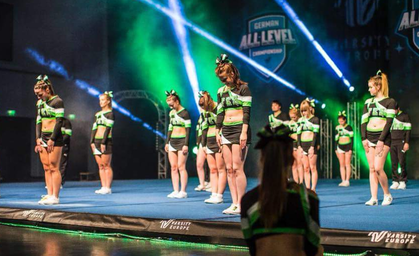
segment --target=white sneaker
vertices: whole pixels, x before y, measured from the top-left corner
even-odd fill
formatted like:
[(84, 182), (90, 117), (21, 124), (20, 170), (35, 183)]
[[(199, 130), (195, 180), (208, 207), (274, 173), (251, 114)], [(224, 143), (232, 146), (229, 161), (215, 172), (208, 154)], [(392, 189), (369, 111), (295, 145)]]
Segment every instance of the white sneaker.
[(397, 188), (398, 190), (399, 184), (399, 183), (395, 181), (393, 181), (391, 187), (390, 185), (390, 189), (396, 190)]
[(226, 214), (233, 214), (235, 211), (237, 207), (238, 206), (234, 204), (230, 204), (232, 205), (226, 209), (221, 213)]
[(43, 204), (43, 201), (47, 200), (49, 197), (49, 195), (42, 195), (41, 198), (42, 199), (38, 201), (38, 204)]
[(238, 206), (233, 210), (231, 214), (234, 215), (240, 215), (241, 211), (240, 206), (236, 205)]
[(384, 200), (383, 198), (382, 206), (386, 206), (391, 204), (393, 200), (393, 199), (391, 195), (391, 194), (387, 195), (384, 195)]
[(342, 181), (342, 182), (337, 185), (341, 187), (344, 186), (345, 181)]
[(193, 190), (197, 191), (201, 191), (205, 190), (205, 186), (199, 185)]
[(370, 206), (378, 205), (378, 200), (373, 198), (370, 199), (370, 200), (365, 203), (365, 205)]
[(403, 181), (402, 180), (399, 184), (398, 189), (405, 190), (406, 188), (406, 183)]
[(177, 193), (178, 194), (174, 196), (175, 198), (182, 199), (183, 198), (187, 198), (187, 193), (182, 191), (181, 191)]
[(206, 188), (205, 191), (208, 192), (212, 192), (212, 188), (210, 187), (208, 188)]
[(59, 199), (54, 196), (50, 196), (45, 200), (44, 200), (39, 204), (44, 205), (54, 205), (59, 204)]
[(105, 188), (103, 187), (101, 187), (101, 189), (95, 191), (96, 194), (102, 194), (102, 192), (103, 192)]
[(350, 185), (349, 179), (348, 181), (344, 181), (342, 186), (345, 187), (349, 187)]
[(204, 202), (210, 204), (218, 204), (223, 203), (223, 196), (221, 194), (218, 194), (214, 195), (210, 195), (212, 196), (204, 201)]
[(208, 191), (208, 189), (211, 189), (211, 184), (207, 182), (205, 182), (205, 190)]
[(174, 191), (168, 195), (166, 196), (169, 198), (175, 198), (179, 192), (178, 191)]

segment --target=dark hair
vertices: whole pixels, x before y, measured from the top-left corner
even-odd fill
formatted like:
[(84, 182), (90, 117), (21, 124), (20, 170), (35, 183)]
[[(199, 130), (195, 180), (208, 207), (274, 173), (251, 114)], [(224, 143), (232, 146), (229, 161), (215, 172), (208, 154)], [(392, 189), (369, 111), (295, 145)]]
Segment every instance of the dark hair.
[(173, 94), (168, 96), (167, 96), (166, 100), (173, 99), (171, 100), (175, 100), (179, 102), (180, 105), (181, 103), (181, 101), (179, 96), (177, 95), (179, 94)]
[[(243, 85), (247, 85), (248, 83), (245, 82), (240, 79), (240, 74), (238, 70), (233, 63), (226, 63), (222, 62), (218, 64), (215, 70), (216, 75), (219, 76), (219, 75), (223, 70), (223, 68), (225, 68), (228, 74), (231, 76), (233, 76), (233, 80), (236, 87), (236, 88), (240, 88), (242, 84)], [(231, 74), (232, 72), (232, 75)]]
[(261, 183), (259, 187), (259, 204), (261, 219), (265, 228), (271, 228), (278, 220), (282, 216), (287, 204), (287, 187), (288, 173), (291, 168), (293, 161), (293, 155), (292, 141), (288, 135), (290, 129), (286, 127), (283, 129), (288, 129), (288, 133), (281, 135), (282, 139), (268, 139), (268, 142), (261, 149), (261, 156), (260, 161), (262, 169), (260, 175)]
[(347, 118), (347, 117), (343, 115), (339, 115), (338, 118), (339, 120), (341, 118), (345, 120), (346, 122)]
[[(209, 93), (207, 91), (203, 91), (203, 96), (201, 97), (204, 97), (204, 103), (202, 107), (205, 111), (213, 111), (213, 110), (216, 105), (216, 104)], [(206, 95), (206, 99), (205, 97)]]
[(277, 100), (273, 100), (272, 103), (278, 104), (281, 108), (282, 106), (282, 104)]
[(55, 95), (55, 92), (52, 84), (47, 75), (39, 75), (37, 79), (37, 81), (34, 87), (34, 89), (39, 89), (44, 90), (49, 89), (51, 95)]

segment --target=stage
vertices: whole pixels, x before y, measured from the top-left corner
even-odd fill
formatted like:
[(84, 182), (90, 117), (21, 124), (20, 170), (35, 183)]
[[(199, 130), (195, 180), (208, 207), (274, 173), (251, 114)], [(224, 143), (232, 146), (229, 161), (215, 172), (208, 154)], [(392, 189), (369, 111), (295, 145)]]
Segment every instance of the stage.
[[(244, 245), (240, 227), (240, 216), (224, 215), (220, 212), (231, 204), (229, 193), (225, 192), (225, 203), (216, 205), (206, 204), (202, 201), (209, 197), (210, 193), (192, 191), (199, 181), (193, 177), (188, 184), (188, 199), (170, 199), (165, 196), (171, 192), (171, 180), (131, 180), (114, 182), (111, 195), (98, 195), (93, 192), (99, 187), (99, 182), (67, 182), (60, 195), (60, 204), (56, 206), (44, 206), (36, 204), (41, 195), (45, 194), (44, 183), (39, 182), (27, 183), (0, 183), (0, 221), (6, 223), (16, 223), (93, 232), (117, 232), (130, 235), (167, 238), (192, 242), (232, 245)], [(368, 180), (352, 181), (350, 187), (338, 187), (339, 180), (320, 180), (317, 191), (320, 199), (320, 219), (322, 230), (322, 244), (326, 246), (336, 246), (414, 250), (419, 249), (419, 225), (417, 219), (419, 208), (419, 181), (409, 181), (407, 190), (391, 191), (395, 201), (392, 205), (367, 207), (363, 203), (370, 198)], [(248, 179), (248, 189), (257, 185), (257, 179)], [(382, 199), (382, 191), (378, 190), (380, 203)]]

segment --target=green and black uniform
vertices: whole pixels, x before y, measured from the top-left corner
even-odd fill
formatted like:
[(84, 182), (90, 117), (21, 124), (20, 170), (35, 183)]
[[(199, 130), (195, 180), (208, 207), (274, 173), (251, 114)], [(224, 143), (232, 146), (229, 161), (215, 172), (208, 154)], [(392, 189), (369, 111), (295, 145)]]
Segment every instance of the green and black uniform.
[(270, 127), (272, 131), (273, 132), (275, 133), (279, 126), (280, 127), (282, 125), (288, 125), (290, 118), (288, 114), (284, 112), (280, 112), (276, 117), (275, 114), (275, 113), (270, 114), (268, 117)]
[(202, 109), (198, 119), (196, 127), (196, 141), (198, 148), (199, 149), (204, 146), (203, 143), (203, 139), (202, 137), (203, 133), (203, 129), (205, 118), (204, 120), (205, 111), (203, 110)]
[(203, 146), (206, 147), (206, 153), (209, 154), (213, 154), (219, 152), (220, 149), (216, 140), (216, 129), (212, 129), (212, 133), (209, 133), (209, 128), (216, 128), (216, 121), (217, 117), (216, 112), (217, 107), (213, 107), (215, 108), (211, 111), (206, 111), (204, 116), (203, 133)]
[[(55, 95), (46, 101), (38, 100), (37, 105), (36, 133), (36, 139), (42, 138), (42, 146), (47, 148), (47, 143), (50, 138), (54, 142), (54, 146), (61, 147), (64, 145), (61, 129), (63, 125), (64, 111), (64, 104), (62, 100), (58, 95)], [(52, 130), (48, 130), (42, 131), (42, 121), (48, 119), (56, 120), (55, 126)]]
[(288, 123), (288, 126), (290, 130), (290, 137), (294, 136), (292, 135), (297, 135), (297, 140), (293, 140), (293, 149), (296, 150), (298, 149), (298, 131), (301, 119), (301, 118), (296, 122), (292, 120), (291, 119)]
[[(370, 146), (375, 147), (378, 141), (383, 141), (385, 145), (390, 147), (391, 143), (390, 130), (393, 120), (395, 116), (396, 108), (396, 103), (394, 99), (386, 97), (380, 100), (373, 98), (368, 99), (365, 101), (361, 123), (361, 133), (362, 141), (368, 139)], [(386, 120), (386, 125), (382, 128), (375, 129), (371, 128), (368, 128), (368, 122), (375, 119)]]
[[(250, 111), (251, 107), (252, 99), (251, 93), (247, 85), (241, 85), (240, 88), (231, 88), (226, 85), (218, 89), (217, 98), (217, 116), (216, 125), (217, 129), (221, 130), (222, 144), (240, 144), (240, 137), (244, 123), (248, 125), (247, 136), (247, 144), (250, 144), (251, 140), (251, 131), (249, 123), (250, 121)], [(236, 122), (230, 122), (224, 121), (225, 111), (228, 110), (243, 110), (243, 120)]]
[(64, 185), (66, 176), (66, 172), (68, 161), (70, 150), (70, 141), (72, 134), (72, 127), (71, 123), (68, 119), (64, 118), (63, 119), (63, 125), (61, 129), (63, 137), (64, 145), (62, 149), (62, 154), (60, 162), (60, 171), (62, 178), (62, 185)]
[[(340, 125), (336, 126), (336, 133), (335, 138), (337, 145), (337, 149), (338, 153), (343, 153), (351, 151), (353, 148), (353, 137), (354, 135), (352, 127), (348, 124), (344, 125), (346, 126), (342, 126)], [(345, 143), (339, 143), (339, 139), (342, 137), (348, 137), (349, 139), (349, 141)]]
[(250, 255), (256, 255), (256, 241), (261, 238), (273, 235), (285, 234), (302, 235), (304, 238), (304, 250), (307, 256), (316, 255), (320, 246), (319, 202), (315, 193), (307, 190), (303, 185), (299, 185), (293, 182), (288, 183), (286, 206), (282, 215), (272, 228), (265, 228), (260, 216), (259, 199), (259, 186), (251, 190), (244, 195), (241, 201), (241, 225), (243, 234), (250, 251)]
[[(410, 141), (411, 125), (409, 117), (405, 112), (399, 111), (393, 121), (391, 129), (391, 146), (390, 151), (392, 166), (392, 180), (398, 182), (402, 181), (407, 182), (406, 161), (406, 152), (402, 151), (405, 143), (409, 144)], [(399, 165), (401, 173), (398, 173)]]
[[(112, 131), (115, 119), (114, 114), (112, 110), (108, 110), (102, 111), (97, 112), (95, 116), (96, 120), (93, 125), (90, 142), (94, 143), (96, 150), (92, 153), (95, 155), (108, 154), (112, 154), (112, 144), (113, 146), (112, 137)], [(104, 133), (102, 137), (96, 135), (98, 127), (102, 126), (106, 128)], [(105, 152), (101, 152), (101, 145), (106, 145), (106, 149)]]
[[(317, 150), (319, 143), (318, 139), (317, 139), (320, 129), (320, 125), (319, 118), (315, 116), (313, 116), (309, 119), (308, 119), (304, 117), (300, 118), (300, 123), (298, 131), (298, 145), (301, 146), (305, 155), (309, 155), (308, 154), (310, 147), (314, 147), (314, 154), (317, 154)], [(312, 139), (306, 140), (302, 140), (301, 137), (303, 131), (309, 131), (313, 132), (313, 136)]]
[[(169, 114), (170, 118), (170, 122), (169, 125), (167, 138), (166, 142), (169, 146), (169, 151), (181, 151), (183, 146), (188, 146), (189, 144), (189, 137), (191, 125), (191, 121), (190, 116), (188, 112), (185, 108), (182, 107), (179, 111), (173, 110), (171, 110)], [(185, 135), (176, 136), (172, 136), (172, 132), (174, 127), (177, 127), (184, 127), (186, 131)]]

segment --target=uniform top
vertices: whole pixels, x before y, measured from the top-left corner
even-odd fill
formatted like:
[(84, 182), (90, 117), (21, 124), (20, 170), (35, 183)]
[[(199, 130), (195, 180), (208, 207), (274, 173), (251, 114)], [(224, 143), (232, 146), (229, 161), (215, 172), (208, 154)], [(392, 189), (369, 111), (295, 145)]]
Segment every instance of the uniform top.
[(171, 110), (169, 114), (170, 118), (170, 121), (168, 130), (171, 131), (174, 129), (172, 128), (176, 126), (180, 127), (189, 128), (191, 127), (191, 121), (190, 116), (188, 112), (185, 108), (182, 107), (179, 111), (173, 110)]
[(202, 143), (203, 146), (205, 147), (207, 143), (207, 138), (210, 137), (214, 137), (216, 136), (216, 132), (217, 131), (213, 130), (210, 132), (209, 133), (209, 128), (215, 128), (216, 124), (216, 120), (217, 116), (216, 115), (216, 110), (217, 108), (216, 105), (212, 111), (206, 111), (204, 115)]
[(205, 121), (204, 116), (206, 111), (203, 110), (202, 109), (198, 119), (196, 127), (196, 132), (197, 138), (201, 136), (202, 136), (202, 132), (204, 128), (203, 126), (205, 125), (204, 123)]
[(241, 85), (240, 88), (231, 88), (225, 85), (219, 89), (217, 93), (217, 103), (218, 101), (217, 110), (217, 120), (216, 125), (219, 130), (222, 126), (227, 124), (223, 123), (225, 110), (234, 109), (243, 110), (243, 120), (236, 124), (242, 123), (249, 124), (250, 120), (250, 111), (252, 100), (251, 93), (247, 85)]
[(284, 112), (280, 112), (279, 115), (275, 116), (275, 114), (273, 113), (268, 116), (269, 124), (272, 130), (282, 125), (288, 125), (290, 118), (288, 114)]
[(412, 128), (409, 116), (405, 113), (401, 111), (400, 110), (394, 119), (391, 128), (391, 139), (394, 140), (403, 140), (407, 143), (409, 143), (410, 139), (411, 128)]
[(50, 119), (63, 118), (64, 116), (64, 104), (61, 98), (57, 95), (56, 95), (45, 101), (40, 99), (37, 103), (37, 118), (36, 123), (38, 124), (42, 122), (42, 120), (46, 119)]
[(314, 192), (307, 191), (303, 185), (299, 185), (293, 182), (289, 182), (287, 188), (287, 201), (282, 215), (272, 228), (265, 228), (260, 216), (259, 199), (259, 186), (251, 190), (244, 195), (241, 202), (241, 225), (243, 233), (251, 255), (256, 255), (256, 239), (272, 235), (285, 234), (298, 234), (304, 236), (304, 249), (307, 255), (314, 255), (317, 253), (320, 243), (319, 210), (319, 200)]
[(348, 124), (344, 125), (346, 126), (342, 126), (340, 125), (336, 126), (336, 132), (335, 139), (338, 143), (340, 137), (346, 137), (350, 138), (349, 142), (344, 144), (348, 144), (352, 142), (354, 140), (352, 139), (354, 135), (352, 127)]
[(299, 121), (300, 123), (298, 131), (298, 133), (301, 133), (305, 131), (310, 131), (315, 133), (319, 133), (320, 127), (320, 122), (318, 117), (314, 116), (312, 116), (312, 117), (308, 119), (304, 117), (301, 117)]
[[(394, 99), (386, 97), (380, 100), (378, 100), (374, 97), (365, 101), (361, 123), (361, 130), (362, 140), (365, 140), (367, 131), (374, 132), (381, 132), (379, 140), (384, 141), (388, 135), (391, 127), (392, 122), (396, 112), (396, 103)], [(386, 125), (382, 128), (374, 129), (367, 126), (369, 121), (374, 118), (386, 120)]]
[(298, 132), (299, 127), (301, 120), (301, 118), (299, 118), (297, 122), (296, 122), (292, 120), (291, 119), (288, 123), (288, 126), (291, 132), (290, 136), (291, 135), (299, 133)]
[[(95, 121), (92, 128), (91, 141), (92, 144), (96, 138), (97, 139), (101, 140), (101, 144), (106, 144), (107, 140), (112, 138), (112, 134), (111, 132), (114, 125), (115, 117), (115, 116), (112, 110), (108, 110), (104, 111), (100, 111), (95, 114)], [(103, 137), (96, 136), (97, 129), (101, 126), (106, 128), (104, 132)]]

